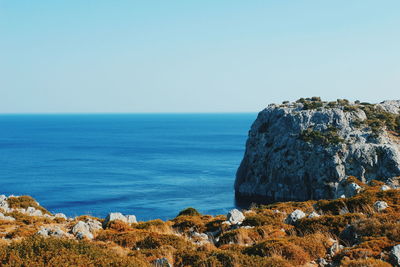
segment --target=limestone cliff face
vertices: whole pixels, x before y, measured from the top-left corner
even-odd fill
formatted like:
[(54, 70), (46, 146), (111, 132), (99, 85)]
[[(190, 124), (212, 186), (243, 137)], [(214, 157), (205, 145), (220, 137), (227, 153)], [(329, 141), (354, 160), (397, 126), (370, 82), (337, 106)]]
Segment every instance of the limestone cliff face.
[(400, 101), (385, 101), (379, 104), (358, 103), (351, 103), (346, 100), (340, 100), (333, 102), (323, 102), (318, 98), (301, 99), (294, 103), (287, 103), (280, 105), (272, 104), (260, 112), (249, 133), (244, 157), (236, 175), (235, 190), (237, 198), (248, 198), (261, 202), (317, 199), (338, 197), (339, 185), (342, 180), (348, 176), (355, 176), (365, 182), (375, 179), (380, 180), (395, 186), (400, 173)]

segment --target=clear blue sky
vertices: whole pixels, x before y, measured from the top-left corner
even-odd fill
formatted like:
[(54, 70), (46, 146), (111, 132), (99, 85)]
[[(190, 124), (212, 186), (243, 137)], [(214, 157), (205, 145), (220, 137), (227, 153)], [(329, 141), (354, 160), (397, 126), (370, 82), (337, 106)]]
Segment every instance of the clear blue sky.
[(264, 1), (222, 0), (182, 1), (74, 0), (0, 0), (0, 113), (119, 112), (226, 112), (259, 111), (269, 103), (297, 99), (303, 96), (320, 96), (328, 100), (343, 98), (375, 102), (385, 99), (400, 99), (400, 0), (342, 0), (329, 1), (313, 0)]

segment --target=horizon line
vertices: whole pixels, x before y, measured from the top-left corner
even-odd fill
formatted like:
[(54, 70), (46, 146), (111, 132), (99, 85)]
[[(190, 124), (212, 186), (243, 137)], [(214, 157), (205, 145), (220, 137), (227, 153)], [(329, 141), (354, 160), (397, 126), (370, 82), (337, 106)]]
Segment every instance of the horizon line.
[(259, 111), (227, 111), (221, 112), (215, 111), (217, 112), (42, 112), (24, 113), (20, 112), (16, 113), (0, 113), (0, 116), (10, 116), (23, 115), (21, 116), (28, 115), (187, 115), (218, 114), (253, 114), (261, 112)]

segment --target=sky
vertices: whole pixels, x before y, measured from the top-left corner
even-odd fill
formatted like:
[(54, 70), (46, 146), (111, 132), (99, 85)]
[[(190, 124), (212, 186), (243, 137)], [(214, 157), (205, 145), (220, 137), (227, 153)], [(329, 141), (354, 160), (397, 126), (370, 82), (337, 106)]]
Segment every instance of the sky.
[(182, 1), (172, 0), (148, 0), (144, 1), (122, 0), (0, 0), (0, 113), (79, 113), (216, 112), (256, 112), (271, 104), (288, 100), (293, 101), (301, 97), (319, 96), (327, 100), (343, 99), (379, 102), (386, 99), (400, 99), (400, 0), (340, 0), (330, 1), (312, 0), (262, 1), (222, 0)]

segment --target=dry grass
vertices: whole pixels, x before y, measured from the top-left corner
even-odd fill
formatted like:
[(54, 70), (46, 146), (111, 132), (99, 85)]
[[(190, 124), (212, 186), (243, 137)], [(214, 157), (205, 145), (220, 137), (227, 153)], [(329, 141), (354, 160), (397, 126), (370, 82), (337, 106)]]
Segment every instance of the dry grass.
[[(110, 222), (105, 228), (98, 231), (95, 240), (78, 242), (64, 238), (60, 239), (42, 239), (34, 235), (41, 226), (57, 226), (67, 231), (79, 220), (91, 219), (102, 220), (88, 216), (82, 216), (71, 222), (63, 220), (52, 220), (41, 217), (34, 217), (15, 212), (6, 215), (17, 218), (12, 222), (0, 221), (0, 237), (7, 238), (0, 243), (0, 266), (63, 266), (67, 265), (78, 266), (145, 266), (158, 258), (166, 257), (173, 266), (202, 266), (206, 267), (231, 266), (295, 266), (306, 265), (320, 258), (326, 258), (327, 252), (336, 239), (344, 246), (349, 245), (342, 231), (350, 226), (357, 238), (353, 242), (354, 246), (341, 249), (332, 259), (334, 264), (342, 266), (373, 266), (384, 267), (388, 266), (389, 254), (392, 247), (400, 242), (400, 190), (380, 191), (381, 182), (373, 181), (367, 185), (350, 177), (349, 182), (355, 182), (364, 187), (363, 192), (354, 197), (345, 199), (278, 203), (265, 206), (255, 207), (245, 213), (246, 217), (241, 227), (231, 227), (223, 222), (227, 220), (225, 215), (216, 216), (202, 215), (190, 208), (182, 211), (178, 217), (168, 221), (154, 220), (130, 225), (119, 221)], [(315, 211), (323, 215), (319, 217), (301, 219), (293, 225), (288, 225), (284, 221), (288, 213), (296, 209), (300, 209), (307, 213)], [(219, 241), (215, 243), (194, 243), (193, 232), (204, 233), (214, 233)], [(11, 200), (15, 207), (35, 206), (34, 200), (28, 196)], [(390, 207), (380, 213), (373, 210), (373, 203), (378, 200), (386, 201)]]

